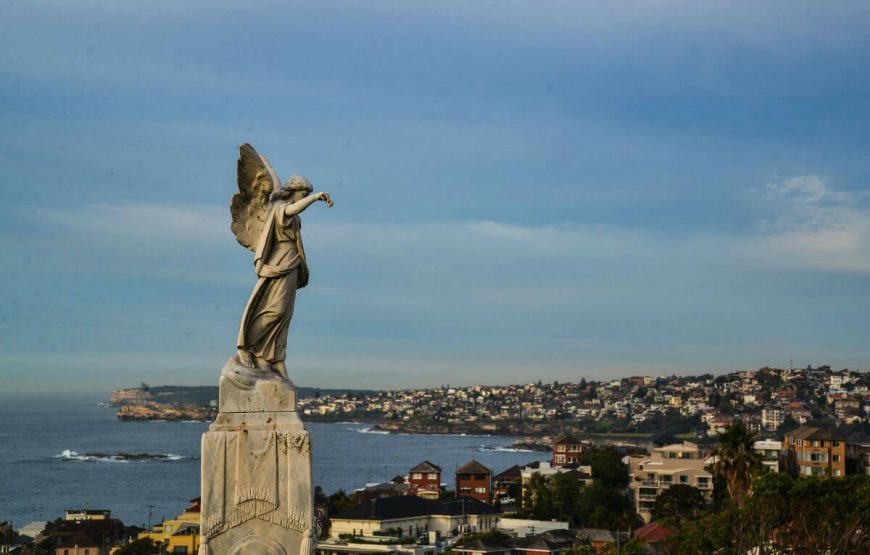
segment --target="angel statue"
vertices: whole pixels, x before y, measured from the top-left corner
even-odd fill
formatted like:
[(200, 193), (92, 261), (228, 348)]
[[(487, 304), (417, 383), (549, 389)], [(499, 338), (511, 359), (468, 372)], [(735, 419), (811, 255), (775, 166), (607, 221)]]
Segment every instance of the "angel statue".
[(241, 321), (237, 344), (237, 357), (243, 366), (275, 372), (289, 382), (285, 361), (288, 330), (293, 313), (296, 290), (307, 286), (309, 274), (301, 237), (301, 213), (316, 201), (324, 201), (328, 207), (334, 206), (330, 195), (324, 192), (312, 193), (313, 187), (303, 176), (294, 175), (282, 187), (275, 171), (265, 157), (258, 154), (250, 144), (242, 144), (237, 167), (238, 192), (232, 196), (230, 207), (232, 218), (231, 228), (238, 242), (255, 253), (254, 264), (258, 279), (245, 308)]

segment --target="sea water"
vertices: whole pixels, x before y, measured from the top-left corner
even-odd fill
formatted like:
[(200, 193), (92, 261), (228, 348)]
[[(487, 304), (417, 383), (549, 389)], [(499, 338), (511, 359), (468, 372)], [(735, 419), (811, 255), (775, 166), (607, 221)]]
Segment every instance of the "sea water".
[[(0, 521), (13, 521), (16, 528), (29, 522), (63, 517), (63, 510), (74, 508), (108, 509), (128, 525), (148, 525), (175, 516), (200, 492), (200, 438), (209, 423), (197, 422), (118, 422), (114, 408), (102, 404), (109, 394), (5, 394), (0, 394)], [(349, 423), (306, 423), (312, 437), (314, 482), (328, 493), (341, 489), (346, 491), (408, 473), (409, 468), (426, 459), (442, 467), (442, 480), (453, 489), (454, 469), (474, 458), (497, 473), (511, 466), (548, 458), (547, 454), (511, 449), (512, 438), (481, 436), (392, 434), (373, 432), (367, 424)]]

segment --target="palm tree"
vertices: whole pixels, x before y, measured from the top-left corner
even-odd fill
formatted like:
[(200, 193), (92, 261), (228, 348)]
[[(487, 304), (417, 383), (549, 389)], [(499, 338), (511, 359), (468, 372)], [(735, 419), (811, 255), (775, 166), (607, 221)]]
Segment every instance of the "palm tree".
[(716, 459), (713, 465), (713, 473), (722, 477), (726, 480), (728, 493), (741, 507), (750, 488), (752, 475), (761, 468), (761, 454), (753, 449), (756, 433), (749, 431), (743, 421), (735, 419), (722, 431), (716, 433), (719, 444), (713, 452)]

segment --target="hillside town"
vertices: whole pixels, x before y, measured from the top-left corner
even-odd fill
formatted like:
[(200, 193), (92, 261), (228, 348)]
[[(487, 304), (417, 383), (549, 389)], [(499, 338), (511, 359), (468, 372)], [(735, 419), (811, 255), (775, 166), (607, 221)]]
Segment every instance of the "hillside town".
[(692, 433), (699, 436), (712, 436), (735, 418), (742, 420), (750, 430), (771, 436), (802, 424), (816, 423), (830, 427), (854, 426), (853, 434), (870, 436), (870, 373), (845, 370), (836, 371), (827, 366), (796, 369), (761, 368), (716, 376), (637, 376), (607, 381), (581, 381), (577, 383), (533, 383), (521, 385), (456, 387), (445, 386), (432, 389), (380, 391), (367, 394), (317, 395), (299, 400), (300, 409), (307, 419), (358, 420), (378, 422), (381, 429), (416, 433), (451, 432), (520, 435), (556, 435), (567, 432), (608, 433), (653, 433), (666, 429), (674, 433)]
[[(717, 444), (707, 448), (665, 432), (652, 436), (644, 447), (601, 447), (567, 434), (550, 443), (550, 460), (492, 470), (474, 459), (447, 474), (435, 460), (423, 460), (385, 483), (362, 484), (353, 492), (338, 491), (328, 496), (318, 489), (314, 497), (322, 534), (317, 548), (320, 555), (427, 555), (448, 552), (463, 555), (559, 555), (565, 553), (678, 553), (674, 550), (697, 520), (710, 519), (728, 508), (729, 499), (753, 500), (764, 494), (732, 489), (728, 465), (734, 465), (728, 443), (748, 446), (745, 463), (757, 484), (774, 481), (797, 489), (802, 481), (817, 488), (858, 488), (855, 510), (864, 511), (869, 501), (863, 492), (870, 491), (870, 443), (850, 442), (833, 430), (803, 425), (786, 431), (782, 441), (760, 439), (740, 420), (734, 419), (717, 432)], [(200, 540), (200, 501), (197, 497), (177, 516), (146, 529), (124, 525), (105, 509), (70, 509), (56, 521), (29, 523), (15, 530), (6, 522), (0, 528), (0, 553), (16, 555), (120, 555), (162, 553), (197, 554)], [(858, 530), (851, 548), (868, 547), (870, 530)], [(825, 504), (823, 495), (814, 490), (809, 501)]]

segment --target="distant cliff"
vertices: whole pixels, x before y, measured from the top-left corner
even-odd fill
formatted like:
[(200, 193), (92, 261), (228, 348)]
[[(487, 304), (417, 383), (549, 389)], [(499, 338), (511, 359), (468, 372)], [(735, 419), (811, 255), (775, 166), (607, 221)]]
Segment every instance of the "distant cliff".
[[(139, 421), (158, 420), (212, 420), (217, 412), (218, 386), (161, 386), (147, 387), (143, 383), (143, 387), (116, 390), (111, 393), (109, 403), (119, 408), (117, 412), (117, 419), (126, 421), (133, 420)], [(369, 393), (370, 391), (325, 389), (298, 387), (297, 394), (300, 398), (311, 397), (318, 395), (341, 395), (348, 392)]]
[(161, 403), (147, 401), (145, 402), (126, 404), (120, 407), (117, 413), (117, 419), (124, 421), (150, 421), (159, 420), (182, 421), (207, 421), (213, 418), (216, 410), (206, 406), (189, 405), (181, 406), (174, 406)]

